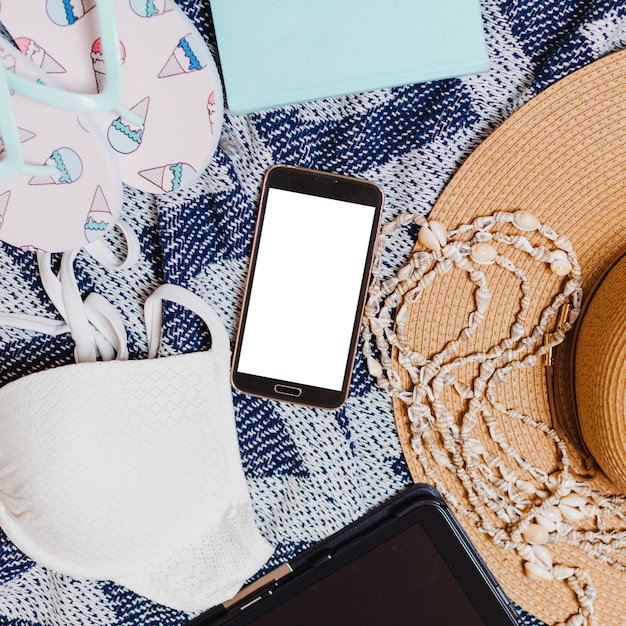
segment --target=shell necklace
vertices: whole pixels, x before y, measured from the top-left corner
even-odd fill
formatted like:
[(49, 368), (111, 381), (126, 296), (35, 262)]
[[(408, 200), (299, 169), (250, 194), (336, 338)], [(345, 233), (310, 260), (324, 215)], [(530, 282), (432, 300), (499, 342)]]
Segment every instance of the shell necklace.
[[(565, 444), (553, 428), (497, 401), (495, 390), (516, 369), (533, 367), (562, 341), (579, 314), (582, 300), (581, 271), (570, 242), (526, 211), (500, 212), (478, 218), (449, 232), (440, 223), (415, 214), (403, 213), (382, 226), (373, 266), (369, 298), (364, 311), (363, 350), (369, 371), (379, 386), (406, 406), (411, 428), (411, 447), (425, 474), (453, 508), (490, 537), (497, 546), (516, 551), (524, 563), (524, 571), (532, 580), (565, 580), (578, 599), (579, 609), (564, 622), (569, 626), (597, 623), (593, 606), (595, 591), (588, 572), (570, 563), (554, 564), (548, 544), (560, 542), (574, 543), (598, 559), (624, 569), (609, 553), (626, 545), (626, 532), (577, 531), (575, 524), (584, 518), (600, 517), (602, 510), (625, 519), (619, 503), (576, 480), (570, 471), (570, 461)], [(454, 269), (463, 271), (474, 285), (475, 308), (457, 339), (449, 342), (441, 352), (429, 358), (411, 348), (407, 334), (410, 307), (442, 275)], [(458, 356), (459, 347), (470, 339), (483, 321), (491, 300), (489, 286), (481, 267), (494, 263), (520, 280), (521, 304), (509, 336), (486, 351)], [(530, 306), (530, 286), (525, 272), (494, 246), (510, 246), (529, 255), (535, 262), (547, 264), (554, 274), (564, 277), (562, 287), (542, 313), (531, 333), (525, 336), (524, 326)], [(551, 474), (527, 461), (507, 440), (494, 415), (502, 414), (547, 437), (556, 447), (560, 470)], [(387, 238), (403, 226), (418, 225), (418, 241), (426, 250), (414, 249), (409, 260), (392, 278), (381, 279)], [(468, 499), (465, 503), (452, 493), (434, 469), (438, 465), (459, 480)], [(443, 390), (448, 386), (464, 400), (464, 413), (457, 419), (444, 402)], [(478, 364), (479, 372), (471, 387), (465, 386), (453, 376), (456, 369), (470, 363)], [(501, 453), (497, 456), (487, 451), (474, 433), (482, 420)], [(392, 348), (397, 350), (399, 367), (407, 373), (410, 384), (406, 389), (392, 361)], [(535, 230), (547, 240), (547, 245), (533, 246), (525, 235)], [(512, 235), (493, 231), (503, 224), (513, 224), (519, 234)], [(561, 322), (553, 333), (548, 332), (561, 311)], [(395, 309), (395, 332), (392, 326), (392, 313)]]

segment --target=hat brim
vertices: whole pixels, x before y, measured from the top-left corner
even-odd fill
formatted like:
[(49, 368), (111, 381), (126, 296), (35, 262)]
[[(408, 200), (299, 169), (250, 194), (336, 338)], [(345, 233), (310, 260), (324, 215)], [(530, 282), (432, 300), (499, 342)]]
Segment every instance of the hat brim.
[[(582, 269), (584, 288), (595, 283), (626, 247), (626, 52), (610, 54), (561, 80), (524, 105), (475, 150), (446, 187), (428, 218), (453, 229), (479, 216), (521, 209), (528, 211), (571, 241)], [(503, 551), (475, 523), (464, 511), (468, 498), (459, 480), (439, 467), (434, 474), (458, 500), (456, 514), (508, 595), (523, 608), (549, 624), (564, 620), (578, 607), (571, 591), (561, 581), (536, 582), (525, 576), (521, 558), (513, 551)], [(473, 308), (472, 285), (461, 272), (449, 272), (438, 278), (411, 307), (407, 327), (412, 349), (427, 356), (435, 354), (459, 334)], [(590, 557), (569, 544), (550, 545), (555, 561), (580, 564), (589, 572), (597, 592), (595, 607), (600, 624), (618, 624), (626, 612), (626, 575)], [(491, 308), (479, 331), (465, 349), (469, 352), (488, 347), (507, 336), (519, 306), (519, 286), (499, 268), (491, 266), (485, 270), (492, 294)], [(500, 401), (552, 427), (545, 368), (540, 365), (514, 373), (498, 390)], [(500, 422), (506, 437), (524, 456), (549, 473), (559, 468), (554, 443), (517, 423)], [(511, 259), (523, 267), (533, 286), (530, 319), (536, 319), (558, 289), (544, 266), (520, 258)], [(394, 400), (394, 411), (398, 433), (414, 481), (432, 483), (411, 446), (411, 426), (404, 403)], [(602, 475), (595, 477), (593, 486), (606, 493), (616, 491)], [(480, 437), (493, 453), (498, 453), (486, 428)], [(570, 445), (570, 455), (583, 466), (577, 448)], [(465, 373), (470, 381), (477, 371), (468, 366)], [(407, 374), (401, 372), (406, 388), (411, 388)]]

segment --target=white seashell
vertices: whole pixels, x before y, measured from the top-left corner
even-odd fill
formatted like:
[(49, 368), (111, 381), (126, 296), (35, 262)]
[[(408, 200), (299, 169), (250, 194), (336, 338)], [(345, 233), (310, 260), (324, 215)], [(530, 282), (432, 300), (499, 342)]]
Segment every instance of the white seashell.
[(572, 576), (576, 573), (574, 568), (562, 565), (556, 565), (553, 570), (553, 574), (555, 578), (559, 580), (563, 580)]
[(429, 220), (428, 226), (438, 240), (441, 246), (445, 246), (447, 242), (447, 231), (443, 224), (437, 221)]
[(439, 262), (439, 266), (437, 267), (435, 271), (440, 272), (438, 273), (444, 274), (451, 270), (453, 266), (453, 261), (450, 259), (444, 259)]
[(557, 471), (551, 474), (548, 478), (546, 485), (553, 493), (559, 490), (561, 497), (565, 496), (571, 492), (571, 488), (573, 485), (572, 479), (567, 479), (563, 481), (559, 481), (561, 473)]
[(419, 404), (414, 404), (408, 407), (408, 415), (410, 419), (413, 423), (418, 423), (428, 418), (430, 413), (427, 407), (423, 405)]
[(418, 237), (418, 241), (425, 247), (431, 250), (438, 252), (441, 250), (441, 245), (437, 237), (429, 227), (423, 226), (419, 229)]
[(399, 226), (398, 222), (394, 221), (393, 221), (385, 223), (382, 227), (381, 230), (382, 234), (388, 235), (392, 234), (398, 230)]
[(546, 519), (556, 523), (562, 520), (562, 514), (556, 506), (552, 506), (545, 509), (541, 514)]
[(379, 361), (378, 361), (373, 357), (367, 357), (367, 367), (371, 375), (375, 378), (379, 378), (383, 373), (383, 369)]
[(558, 479), (557, 481), (558, 476), (557, 473), (554, 473), (549, 476), (546, 482), (546, 486), (551, 492), (555, 492), (557, 490), (558, 484)]
[(522, 324), (518, 322), (515, 322), (511, 328), (511, 338), (513, 341), (517, 341), (524, 336), (524, 328)]
[(365, 309), (365, 315), (369, 317), (373, 317), (373, 316), (377, 315), (380, 309), (379, 302), (377, 298), (371, 295), (367, 302)]
[(564, 276), (568, 274), (572, 271), (572, 265), (568, 259), (555, 258), (550, 265), (551, 271), (558, 276)]
[(559, 504), (558, 507), (562, 514), (565, 519), (571, 522), (578, 522), (584, 517), (584, 513), (578, 509), (563, 504)]
[[(580, 280), (574, 279), (570, 279), (566, 284), (563, 289), (563, 294), (567, 297), (571, 295), (575, 291), (579, 288), (581, 283)], [(572, 480), (572, 484), (573, 483), (577, 482)]]
[(424, 268), (430, 265), (431, 261), (429, 253), (421, 251), (417, 251), (413, 253), (412, 257), (415, 267)]
[(515, 240), (514, 246), (518, 249), (528, 253), (532, 253), (532, 246), (527, 238), (523, 236), (518, 236)]
[(579, 508), (584, 506), (587, 504), (587, 500), (583, 497), (576, 494), (572, 493), (561, 498), (560, 503), (569, 507)]
[(517, 476), (516, 476), (515, 472), (508, 467), (503, 465), (499, 469), (501, 474), (504, 479), (505, 480), (509, 482), (513, 482), (516, 480)]
[(529, 525), (527, 529), (522, 533), (524, 537), (529, 543), (534, 544), (543, 544), (547, 542), (549, 533), (544, 527), (539, 524), (534, 523)]
[(572, 292), (572, 303), (574, 307), (579, 308), (582, 306), (582, 296), (583, 294), (582, 289), (578, 288)]
[(482, 286), (477, 289), (475, 293), (476, 311), (481, 314), (486, 312), (488, 308), (489, 304), (491, 300), (491, 294), (487, 287)]
[[(385, 306), (391, 309), (395, 308), (399, 302), (401, 298), (401, 297), (398, 293), (394, 292), (395, 293), (392, 293), (388, 296), (387, 297), (384, 302)], [(367, 313), (367, 308), (366, 311)]]
[(396, 276), (400, 282), (410, 278), (413, 271), (414, 271), (414, 267), (412, 263), (409, 263), (403, 267), (397, 272)]
[(515, 522), (521, 519), (522, 515), (521, 511), (515, 507), (510, 505), (506, 507), (507, 512), (512, 522)]
[(511, 260), (505, 257), (500, 260), (500, 264), (502, 268), (513, 273), (517, 270), (515, 266)]
[(444, 257), (449, 259), (454, 262), (459, 262), (461, 259), (461, 255), (457, 247), (453, 245), (449, 244), (442, 249), (442, 253)]
[(531, 495), (535, 493), (535, 487), (533, 483), (529, 481), (519, 479), (515, 483), (516, 487), (523, 493)]
[(474, 329), (482, 323), (484, 319), (484, 315), (478, 312), (474, 312), (469, 315), (468, 322), (468, 326), (470, 329)]
[(543, 545), (536, 544), (532, 546), (532, 550), (535, 555), (539, 560), (541, 565), (543, 565), (546, 569), (551, 570), (553, 563), (552, 556), (548, 548)]
[(478, 230), (487, 230), (495, 225), (496, 221), (494, 216), (482, 216), (475, 219), (471, 224)]
[(470, 252), (470, 248), (468, 244), (464, 243), (460, 243), (456, 245), (459, 252), (462, 256), (469, 256)]
[(521, 558), (527, 561), (534, 562), (535, 558), (536, 558), (532, 549), (529, 545), (525, 544), (520, 544), (516, 549)]
[(512, 222), (513, 218), (513, 216), (511, 212), (507, 211), (496, 211), (493, 215), (494, 219), (499, 222), (502, 223), (507, 223)]
[(475, 262), (481, 265), (485, 265), (492, 264), (497, 256), (497, 250), (491, 245), (485, 242), (481, 242), (473, 245), (470, 250), (470, 258)]
[(513, 223), (519, 230), (526, 231), (533, 231), (538, 229), (540, 225), (539, 220), (531, 213), (527, 211), (520, 210), (515, 212), (513, 218)]
[(489, 232), (483, 231), (478, 231), (474, 237), (475, 241), (480, 242), (488, 242), (493, 240), (493, 234)]
[(377, 318), (376, 317), (372, 317), (369, 321), (370, 321), (370, 326), (371, 330), (374, 335), (380, 335), (384, 333), (384, 327), (381, 321)]
[(547, 530), (548, 533), (555, 531), (557, 527), (557, 523), (554, 521), (552, 521), (539, 514), (535, 516), (537, 523)]
[(444, 451), (435, 449), (431, 451), (433, 458), (437, 464), (444, 467), (449, 464), (449, 460), (448, 456)]
[(404, 326), (408, 323), (410, 312), (410, 307), (404, 303), (400, 308), (396, 315), (396, 325)]
[(543, 566), (538, 563), (525, 562), (524, 565), (526, 575), (531, 579), (540, 582), (552, 580), (553, 578), (552, 574)]
[(468, 447), (472, 452), (476, 454), (481, 455), (485, 453), (485, 449), (483, 443), (478, 440), (473, 438), (469, 438), (467, 442)]

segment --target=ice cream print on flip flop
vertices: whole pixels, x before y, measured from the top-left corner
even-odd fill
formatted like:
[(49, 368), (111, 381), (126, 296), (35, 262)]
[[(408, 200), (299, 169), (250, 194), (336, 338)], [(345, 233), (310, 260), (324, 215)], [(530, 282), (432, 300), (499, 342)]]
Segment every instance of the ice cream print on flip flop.
[(0, 194), (0, 229), (4, 221), (4, 217), (10, 198), (10, 190)]
[(135, 151), (140, 147), (144, 130), (145, 123), (147, 116), (150, 99), (145, 97), (143, 100), (130, 109), (135, 113), (138, 114), (142, 124), (132, 124), (124, 120), (121, 116), (112, 121), (107, 132), (107, 137), (112, 148), (118, 152), (124, 154), (128, 154)]
[[(92, 44), (91, 56), (97, 92), (102, 93), (106, 84), (106, 66), (102, 46), (102, 41), (100, 37)], [(121, 63), (124, 63), (126, 56), (126, 51), (122, 41), (120, 44), (120, 57)]]
[(21, 52), (35, 64), (42, 69), (48, 74), (54, 74), (65, 73), (66, 69), (52, 57), (40, 46), (34, 41), (26, 37), (17, 37), (15, 42)]
[[(121, 85), (114, 105), (102, 98), (92, 118), (113, 149), (123, 182), (141, 190), (156, 194), (169, 192), (194, 182), (204, 170), (213, 156), (220, 136), (223, 112), (223, 96), (220, 80), (212, 53), (200, 33), (173, 0), (75, 0), (3, 0), (0, 4), (0, 20), (13, 38), (36, 43), (31, 45), (36, 59), (42, 57), (42, 51), (65, 71), (54, 76), (75, 97), (96, 98), (114, 84)], [(181, 164), (180, 176), (155, 184), (153, 175), (146, 176), (146, 171)], [(106, 66), (104, 58), (109, 49), (109, 64), (115, 39), (121, 48), (114, 68)]]
[(164, 192), (173, 191), (185, 186), (190, 182), (194, 180), (197, 174), (195, 170), (187, 163), (175, 163), (145, 170), (139, 173), (147, 180), (151, 182), (157, 187)]
[(138, 16), (149, 18), (173, 10), (166, 0), (129, 0), (132, 9)]
[[(35, 137), (35, 134), (30, 131), (18, 127), (18, 134), (20, 143), (24, 143), (26, 141)], [(4, 142), (0, 136), (0, 158), (5, 154), (5, 149)]]
[(46, 162), (47, 165), (53, 165), (56, 171), (50, 175), (36, 176), (32, 177), (29, 181), (29, 185), (64, 184), (70, 184), (76, 182), (80, 177), (83, 171), (83, 167), (82, 162), (78, 154), (72, 148), (64, 147), (54, 150)]
[(46, 4), (47, 13), (52, 21), (56, 24), (62, 26), (74, 24), (77, 20), (81, 18), (89, 11), (95, 7), (95, 0), (48, 0)]
[(191, 33), (181, 38), (166, 64), (159, 74), (159, 78), (164, 78), (190, 72), (202, 70), (206, 66), (210, 59), (210, 54), (200, 37), (198, 33)]
[(2, 136), (0, 143), (0, 240), (25, 250), (59, 252), (81, 247), (103, 235), (115, 224), (122, 202), (122, 186), (110, 148), (88, 116), (50, 106), (24, 96), (18, 90), (9, 90), (6, 78), (10, 71), (31, 81), (55, 84), (54, 78), (46, 74), (8, 42), (0, 38), (0, 109), (0, 125)]
[(86, 240), (91, 243), (99, 238), (102, 234), (110, 229), (115, 224), (115, 218), (108, 205), (102, 189), (98, 185), (84, 227)]

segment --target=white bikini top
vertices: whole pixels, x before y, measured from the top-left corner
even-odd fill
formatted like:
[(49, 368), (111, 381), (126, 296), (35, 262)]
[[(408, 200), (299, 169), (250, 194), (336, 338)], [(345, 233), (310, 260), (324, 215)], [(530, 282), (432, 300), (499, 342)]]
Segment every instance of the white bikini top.
[[(112, 580), (152, 600), (183, 611), (202, 611), (234, 595), (244, 582), (264, 563), (273, 550), (257, 530), (239, 455), (229, 378), (230, 350), (227, 332), (214, 311), (200, 298), (179, 286), (163, 285), (144, 303), (149, 346), (149, 359), (128, 361), (124, 326), (118, 313), (104, 298), (93, 293), (82, 302), (73, 272), (74, 252), (63, 255), (59, 276), (54, 275), (46, 252), (38, 255), (43, 285), (64, 321), (9, 315), (0, 316), (0, 322), (56, 334), (70, 331), (76, 345), (76, 363), (28, 375), (0, 388), (0, 525), (14, 544), (39, 564), (78, 579)], [(160, 342), (163, 299), (178, 302), (194, 311), (210, 328), (212, 347), (207, 351), (155, 359)], [(110, 267), (115, 263), (100, 242), (89, 246), (91, 254)], [(132, 262), (130, 256), (120, 267)]]

